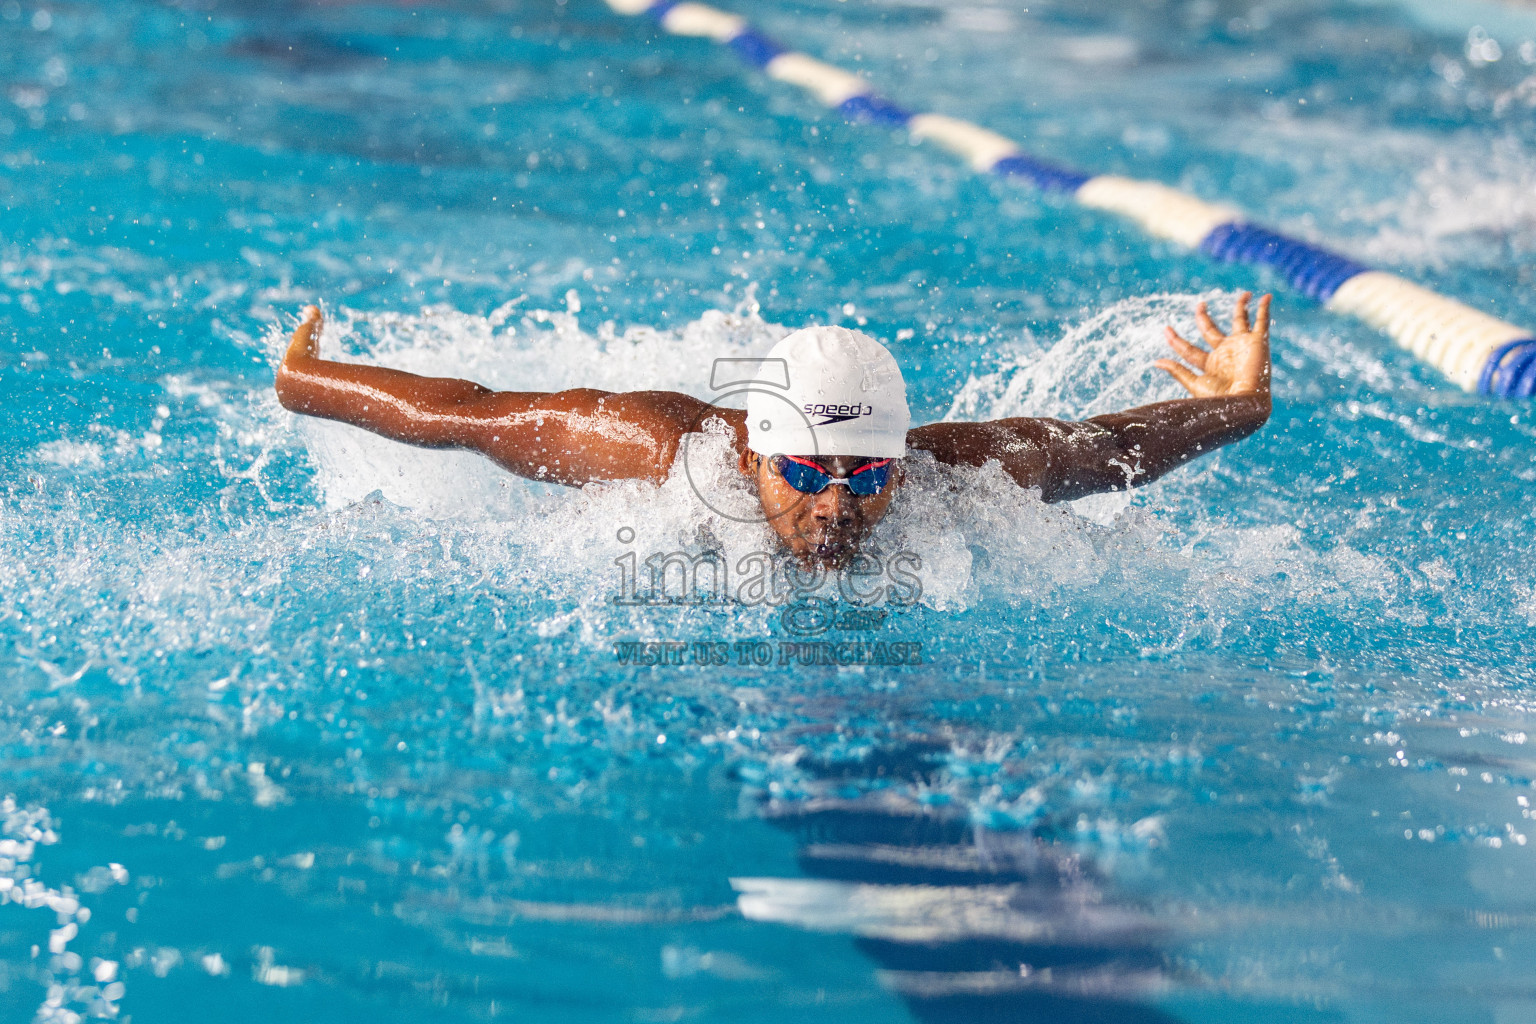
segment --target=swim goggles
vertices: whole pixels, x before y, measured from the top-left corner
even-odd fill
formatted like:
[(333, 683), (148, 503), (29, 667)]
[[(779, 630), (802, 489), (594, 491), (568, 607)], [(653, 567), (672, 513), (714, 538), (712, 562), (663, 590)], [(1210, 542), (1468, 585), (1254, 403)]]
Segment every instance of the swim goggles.
[(860, 496), (871, 496), (881, 493), (888, 481), (893, 459), (885, 459), (868, 463), (856, 469), (846, 477), (834, 477), (818, 464), (812, 461), (788, 455), (774, 455), (770, 461), (772, 467), (794, 490), (807, 494), (817, 494), (834, 484), (846, 485), (852, 494)]

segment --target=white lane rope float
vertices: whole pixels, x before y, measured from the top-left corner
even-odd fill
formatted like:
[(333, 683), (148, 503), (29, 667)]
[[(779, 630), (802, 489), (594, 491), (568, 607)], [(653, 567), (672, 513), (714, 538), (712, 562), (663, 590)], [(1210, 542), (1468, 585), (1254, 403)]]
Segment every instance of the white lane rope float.
[(606, 0), (610, 7), (622, 15), (649, 15), (670, 35), (706, 38), (729, 47), (743, 60), (776, 80), (796, 85), (852, 121), (906, 129), (914, 140), (926, 140), (966, 160), (975, 170), (1029, 182), (1044, 192), (1065, 193), (1084, 206), (1120, 214), (1137, 224), (1148, 234), (1203, 253), (1218, 261), (1268, 267), (1297, 291), (1336, 312), (1352, 316), (1381, 331), (1466, 390), (1503, 398), (1529, 398), (1536, 394), (1536, 332), (1506, 322), (1391, 273), (1374, 270), (1344, 256), (1252, 223), (1235, 207), (1212, 203), (1162, 184), (1112, 175), (1091, 175), (1028, 155), (1015, 141), (967, 121), (934, 113), (912, 113), (877, 95), (867, 79), (803, 54), (786, 50), (751, 26), (745, 18), (701, 3), (666, 0)]

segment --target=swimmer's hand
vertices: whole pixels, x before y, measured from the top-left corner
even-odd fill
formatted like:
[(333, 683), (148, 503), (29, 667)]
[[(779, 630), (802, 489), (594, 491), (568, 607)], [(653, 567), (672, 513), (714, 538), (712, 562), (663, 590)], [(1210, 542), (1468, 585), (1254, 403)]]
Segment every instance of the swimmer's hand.
[(1255, 318), (1250, 326), (1248, 307), (1252, 293), (1244, 292), (1237, 298), (1231, 333), (1223, 333), (1212, 319), (1204, 302), (1198, 305), (1196, 315), (1203, 338), (1210, 347), (1208, 351), (1184, 339), (1171, 326), (1166, 328), (1168, 344), (1189, 366), (1172, 359), (1159, 359), (1153, 364), (1169, 373), (1197, 398), (1233, 397), (1247, 395), (1269, 396), (1271, 370), (1269, 336), (1271, 296), (1266, 294), (1259, 300)]

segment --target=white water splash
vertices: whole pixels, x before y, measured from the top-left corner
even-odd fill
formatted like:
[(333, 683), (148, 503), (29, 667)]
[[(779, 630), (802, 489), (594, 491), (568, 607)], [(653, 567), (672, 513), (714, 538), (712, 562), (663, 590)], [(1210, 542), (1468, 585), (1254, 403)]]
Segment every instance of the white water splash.
[(1409, 193), (1342, 212), (1341, 219), (1375, 226), (1375, 235), (1353, 245), (1354, 252), (1368, 261), (1387, 266), (1402, 264), (1438, 268), (1457, 262), (1499, 265), (1507, 260), (1509, 251), (1536, 252), (1536, 159), (1527, 146), (1509, 137), (1490, 147), (1480, 144), (1473, 149), (1437, 149), (1429, 163), (1414, 176), (1414, 187)]
[[(1066, 505), (1047, 505), (992, 465), (978, 469), (943, 467), (921, 452), (908, 460), (908, 484), (870, 544), (877, 552), (911, 551), (921, 556), (922, 603), (934, 609), (963, 609), (982, 601), (1075, 606), (1111, 587), (1196, 609), (1204, 630), (1220, 630), (1227, 617), (1199, 614), (1219, 591), (1264, 610), (1294, 594), (1331, 606), (1339, 595), (1365, 592), (1388, 602), (1403, 582), (1388, 564), (1343, 545), (1316, 552), (1292, 525), (1235, 529), (1216, 511), (1176, 525), (1146, 507), (1158, 490), (1104, 495)], [(571, 633), (594, 645), (644, 627), (643, 619), (614, 612), (617, 559), (634, 554), (717, 552), (726, 568), (777, 546), (764, 524), (751, 521), (756, 499), (735, 468), (725, 435), (695, 435), (689, 450), (693, 484), (679, 471), (661, 487), (627, 481), (575, 491), (517, 480), (477, 455), (410, 448), (338, 424), (302, 419), (294, 421), (316, 469), (315, 483), (329, 508), (343, 510), (371, 494), (413, 510), (452, 537), (453, 550), (489, 571), (537, 581), (546, 592), (564, 594), (562, 612), (527, 626), (540, 636)], [(672, 388), (707, 397), (708, 365), (717, 355), (758, 356), (787, 331), (744, 310), (710, 313), (679, 330), (583, 331), (572, 314), (529, 311), (512, 325), (507, 308), (486, 319), (440, 309), (417, 315), (342, 315), (326, 332), (326, 349), (423, 373), (471, 377), (496, 387), (545, 390), (586, 384), (609, 388)], [(1020, 353), (992, 372), (972, 377), (952, 399), (947, 418), (982, 419), (1024, 415), (1081, 417), (1180, 396), (1183, 388), (1149, 364), (1167, 351), (1162, 329), (1168, 322), (1194, 337), (1193, 307), (1204, 297), (1220, 321), (1230, 315), (1230, 295), (1160, 295), (1120, 302), (1070, 330), (1045, 351)], [(1212, 471), (1210, 459), (1178, 473), (1180, 491), (1199, 488)], [(759, 630), (765, 610), (739, 609), (728, 630)], [(283, 423), (289, 416), (264, 397), (261, 415)], [(1162, 644), (1182, 635), (1176, 615)]]
[[(55, 888), (37, 878), (34, 860), (39, 846), (50, 846), (59, 843), (57, 825), (46, 807), (19, 804), (12, 795), (0, 801), (0, 905), (14, 904), (32, 911), (42, 910), (52, 914), (56, 926), (48, 930), (46, 940), (34, 945), (34, 957), (41, 958), (47, 993), (33, 1018), (40, 1024), (77, 1024), (85, 1018), (116, 1019), (127, 987), (118, 978), (118, 963), (95, 957), (88, 963), (69, 947), (92, 915), (74, 888), (66, 885)], [(86, 893), (97, 893), (130, 880), (127, 869), (115, 863), (91, 869), (78, 878)], [(40, 927), (44, 922), (34, 916), (35, 923)]]

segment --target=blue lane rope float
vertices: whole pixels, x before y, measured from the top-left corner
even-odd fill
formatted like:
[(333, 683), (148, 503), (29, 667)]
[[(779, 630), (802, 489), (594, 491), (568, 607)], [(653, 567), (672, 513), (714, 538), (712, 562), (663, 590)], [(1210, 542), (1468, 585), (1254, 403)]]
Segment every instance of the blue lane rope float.
[(651, 16), (668, 34), (712, 39), (776, 80), (799, 86), (851, 121), (906, 129), (914, 140), (929, 141), (967, 160), (975, 170), (1026, 181), (1043, 191), (1068, 195), (1084, 206), (1121, 214), (1149, 234), (1225, 262), (1267, 267), (1297, 291), (1333, 311), (1352, 316), (1380, 330), (1465, 389), (1503, 398), (1529, 398), (1536, 394), (1536, 332), (1508, 323), (1393, 274), (1374, 270), (1341, 255), (1252, 223), (1235, 207), (1211, 203), (1162, 184), (1112, 175), (1091, 175), (1027, 154), (1012, 140), (967, 121), (938, 114), (909, 112), (875, 93), (866, 79), (807, 55), (785, 49), (739, 16), (701, 3), (672, 0), (606, 0), (618, 14)]

